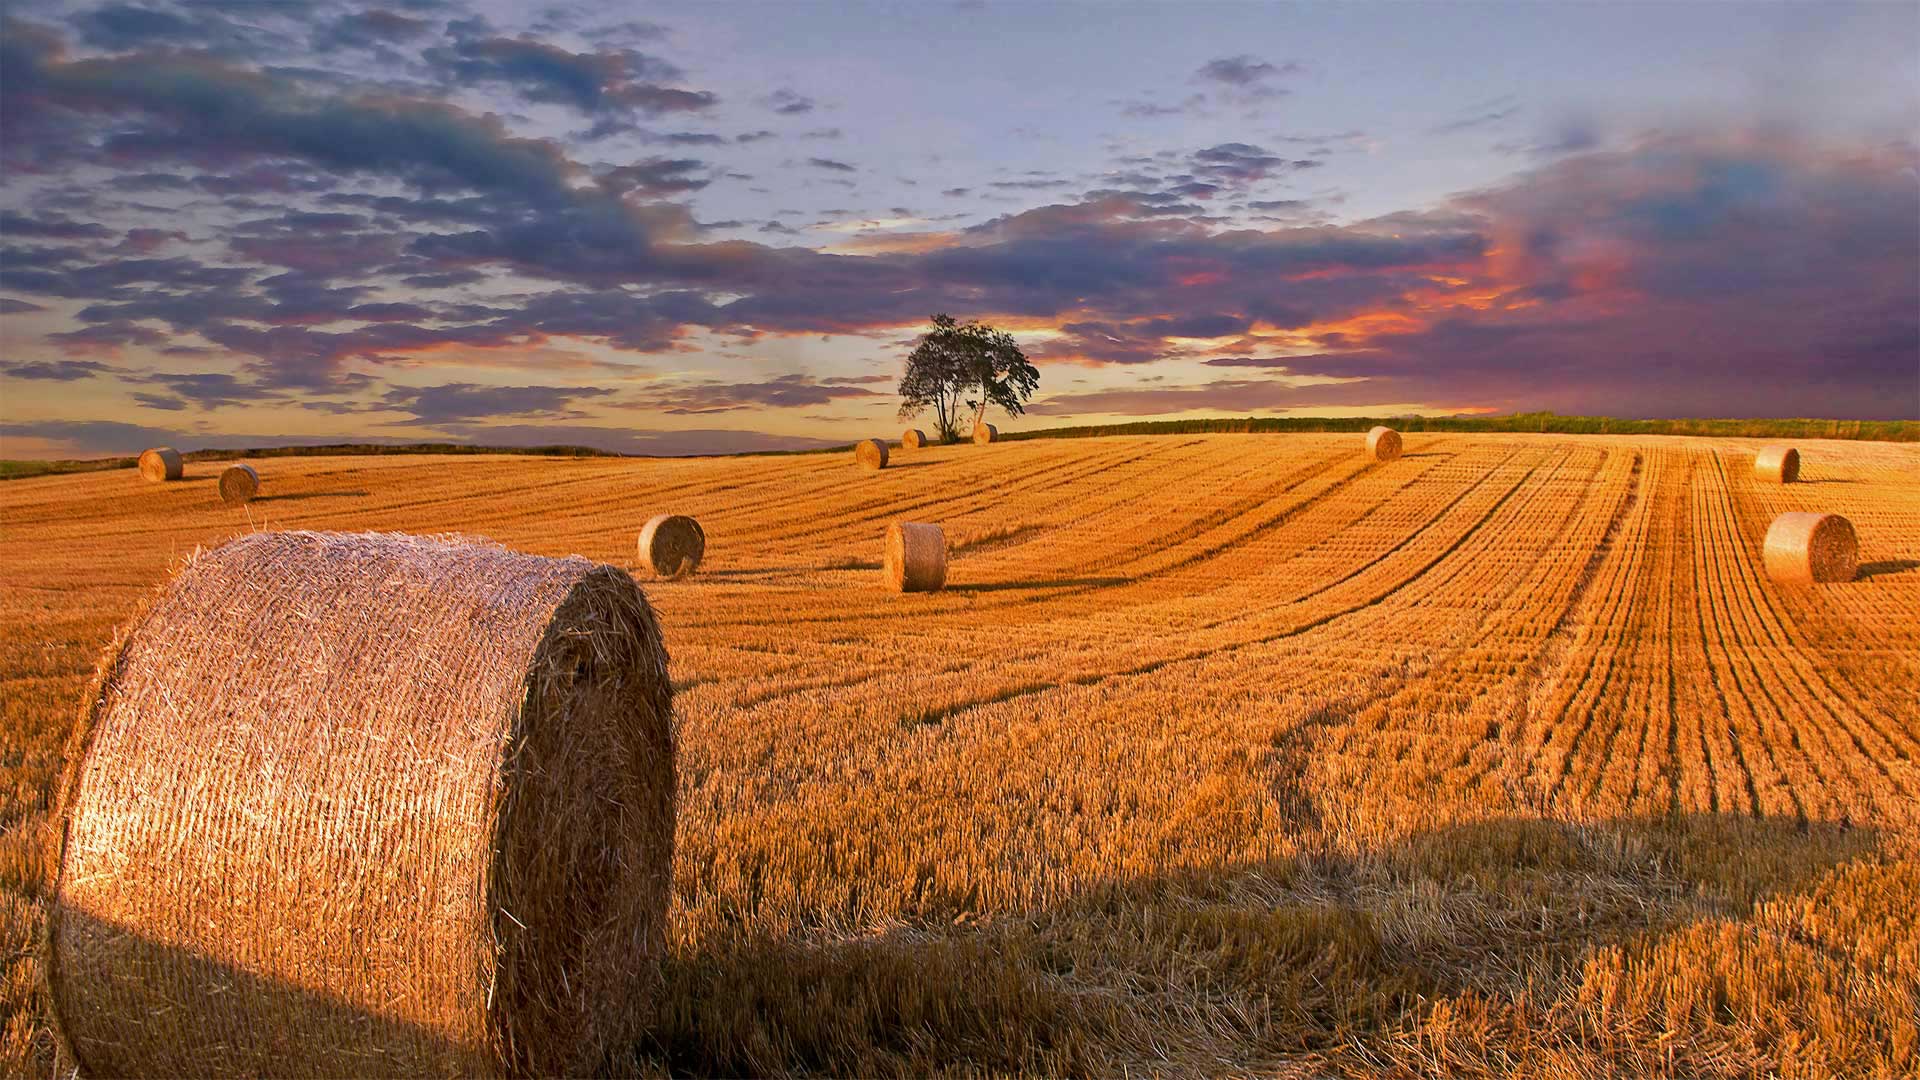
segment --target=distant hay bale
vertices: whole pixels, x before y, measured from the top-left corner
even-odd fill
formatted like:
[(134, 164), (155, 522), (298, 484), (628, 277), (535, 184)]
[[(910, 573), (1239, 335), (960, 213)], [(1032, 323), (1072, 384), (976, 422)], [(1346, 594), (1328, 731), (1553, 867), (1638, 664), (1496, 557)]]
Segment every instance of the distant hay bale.
[(1787, 512), (1776, 516), (1765, 537), (1763, 553), (1767, 573), (1776, 582), (1789, 585), (1800, 585), (1852, 581), (1857, 573), (1858, 545), (1855, 529), (1846, 518), (1831, 513)]
[(251, 465), (237, 462), (223, 470), (218, 483), (219, 494), (223, 502), (230, 505), (246, 503), (256, 496), (259, 488), (259, 476)]
[(697, 569), (703, 557), (705, 541), (703, 529), (694, 518), (683, 515), (660, 514), (645, 523), (638, 540), (638, 560), (660, 577), (676, 578), (685, 576)]
[(653, 610), (631, 576), (581, 558), (540, 558), (481, 544), (393, 535), (294, 532), (249, 534), (193, 559), (108, 650), (68, 751), (43, 971), (56, 1031), (84, 1075), (584, 1075), (630, 1047), (653, 1010), (673, 859), (675, 770), (667, 658)]
[(1375, 426), (1368, 433), (1366, 439), (1366, 448), (1369, 457), (1382, 462), (1395, 460), (1402, 455), (1402, 440), (1400, 434), (1393, 429), (1382, 426)]
[(887, 466), (889, 458), (889, 448), (885, 441), (878, 439), (865, 439), (855, 445), (855, 457), (859, 464), (871, 470), (880, 470)]
[(1800, 456), (1796, 448), (1775, 446), (1763, 449), (1755, 456), (1754, 473), (1757, 480), (1774, 483), (1792, 483), (1797, 481), (1800, 468)]
[(908, 429), (903, 433), (901, 441), (903, 448), (921, 448), (927, 445), (928, 440), (924, 432), (918, 429)]
[(983, 422), (975, 425), (972, 436), (974, 443), (981, 445), (990, 444), (997, 440), (998, 434), (997, 428), (993, 424)]
[(889, 525), (886, 536), (883, 572), (890, 587), (897, 592), (919, 592), (938, 591), (944, 587), (947, 574), (947, 549), (943, 531), (939, 525), (915, 523), (896, 522)]
[(144, 450), (139, 457), (138, 468), (143, 478), (149, 481), (158, 482), (180, 480), (183, 475), (183, 459), (178, 451), (170, 447), (158, 447)]

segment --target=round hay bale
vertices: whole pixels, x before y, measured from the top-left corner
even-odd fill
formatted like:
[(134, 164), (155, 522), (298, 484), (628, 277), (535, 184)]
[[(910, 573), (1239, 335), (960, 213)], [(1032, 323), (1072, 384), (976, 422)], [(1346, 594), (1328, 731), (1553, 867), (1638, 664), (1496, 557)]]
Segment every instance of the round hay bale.
[(889, 525), (886, 536), (883, 572), (890, 587), (897, 592), (921, 592), (938, 591), (945, 586), (947, 571), (947, 549), (943, 531), (939, 525), (915, 523), (896, 522)]
[(1755, 456), (1754, 471), (1756, 479), (1763, 482), (1780, 483), (1792, 483), (1797, 481), (1800, 469), (1800, 456), (1796, 448), (1775, 446), (1763, 449)]
[(62, 1044), (85, 1075), (585, 1075), (632, 1044), (651, 1012), (664, 938), (676, 812), (668, 662), (653, 610), (626, 572), (577, 557), (546, 559), (481, 544), (393, 535), (293, 532), (249, 534), (193, 559), (108, 650), (68, 752), (46, 944), (45, 987)]
[(972, 438), (975, 444), (982, 445), (993, 443), (998, 437), (997, 427), (988, 423), (979, 423), (974, 426)]
[(1366, 444), (1368, 456), (1377, 461), (1385, 462), (1397, 459), (1402, 453), (1402, 440), (1400, 434), (1393, 429), (1383, 426), (1375, 426), (1367, 433)]
[(220, 497), (224, 503), (231, 505), (246, 503), (256, 496), (259, 488), (259, 476), (250, 464), (238, 463), (229, 466), (222, 471), (218, 485)]
[(675, 578), (686, 576), (698, 568), (704, 554), (705, 539), (703, 529), (694, 518), (683, 515), (660, 514), (648, 520), (638, 536), (638, 560), (660, 577)]
[(180, 480), (183, 475), (183, 459), (178, 451), (170, 447), (157, 447), (145, 450), (139, 455), (138, 466), (141, 476), (148, 481), (159, 482)]
[(865, 439), (855, 445), (855, 455), (857, 462), (868, 469), (877, 471), (886, 467), (889, 459), (889, 448), (885, 441), (878, 439)]
[(1830, 513), (1788, 512), (1778, 515), (1770, 525), (1764, 541), (1763, 556), (1768, 575), (1777, 583), (1793, 585), (1852, 581), (1857, 573), (1858, 545), (1855, 529), (1846, 518)]
[(924, 432), (918, 429), (908, 429), (903, 434), (901, 440), (902, 448), (921, 448), (927, 445), (928, 441)]

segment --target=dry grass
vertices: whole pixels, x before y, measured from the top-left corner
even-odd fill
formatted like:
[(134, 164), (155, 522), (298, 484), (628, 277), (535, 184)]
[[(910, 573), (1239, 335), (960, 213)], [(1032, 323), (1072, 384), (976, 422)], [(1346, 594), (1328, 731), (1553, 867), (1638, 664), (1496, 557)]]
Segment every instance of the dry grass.
[[(637, 1053), (651, 1071), (864, 1074), (1121, 1072), (1579, 1076), (1912, 1076), (1920, 1066), (1920, 847), (1920, 446), (1805, 441), (1801, 484), (1756, 483), (1751, 440), (1407, 433), (1402, 459), (1383, 465), (1354, 452), (1353, 435), (1205, 436), (1009, 442), (987, 455), (941, 446), (875, 475), (826, 457), (667, 461), (389, 458), (287, 459), (250, 512), (269, 526), (477, 532), (524, 550), (626, 563), (649, 508), (669, 505), (701, 519), (711, 543), (699, 577), (647, 584), (673, 654), (682, 797), (664, 998)], [(173, 558), (248, 527), (247, 513), (210, 499), (211, 477), (152, 486), (128, 472), (31, 479), (0, 487), (0, 711), (0, 923), (7, 1072), (41, 1066), (47, 1034), (31, 998), (49, 870), (41, 853), (57, 756), (98, 649)], [(1788, 510), (1844, 513), (1858, 528), (1861, 575), (1847, 583), (1783, 590), (1764, 576), (1760, 547), (1769, 521)], [(876, 573), (885, 522), (938, 521), (954, 540), (947, 590), (902, 602)]]

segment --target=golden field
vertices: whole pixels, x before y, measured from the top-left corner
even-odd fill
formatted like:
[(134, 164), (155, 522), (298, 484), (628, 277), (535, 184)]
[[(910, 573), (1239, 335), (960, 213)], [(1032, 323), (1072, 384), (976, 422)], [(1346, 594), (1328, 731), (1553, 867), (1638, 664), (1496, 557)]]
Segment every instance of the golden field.
[[(634, 536), (655, 512), (693, 514), (708, 534), (707, 560), (690, 580), (643, 583), (663, 620), (677, 693), (680, 815), (666, 993), (635, 1067), (649, 1073), (1916, 1076), (1920, 1063), (1920, 445), (1802, 441), (1804, 484), (1763, 487), (1750, 476), (1754, 440), (1408, 433), (1404, 459), (1370, 463), (1357, 435), (1211, 435), (1047, 440), (901, 451), (876, 475), (844, 455), (667, 460), (396, 456), (261, 460), (262, 499), (222, 507), (213, 463), (190, 463), (186, 482), (149, 485), (130, 469), (0, 484), (0, 1000), (6, 1073), (51, 1070), (34, 947), (49, 885), (48, 818), (60, 753), (97, 656), (120, 621), (195, 547), (264, 528), (463, 532), (529, 551), (635, 565)], [(1787, 509), (1844, 513), (1860, 532), (1862, 576), (1851, 584), (1782, 590), (1759, 571), (1762, 534)], [(899, 519), (943, 524), (952, 556), (946, 592), (893, 595), (878, 572), (884, 525)]]

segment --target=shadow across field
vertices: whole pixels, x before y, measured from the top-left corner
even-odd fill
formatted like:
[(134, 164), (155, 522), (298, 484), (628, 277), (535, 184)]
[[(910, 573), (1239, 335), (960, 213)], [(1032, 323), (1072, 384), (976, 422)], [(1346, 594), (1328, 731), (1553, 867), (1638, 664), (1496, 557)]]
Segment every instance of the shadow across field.
[(138, 930), (68, 907), (60, 915), (59, 933), (78, 953), (93, 955), (87, 969), (112, 972), (111, 979), (62, 995), (64, 1008), (85, 1011), (68, 1017), (75, 1055), (83, 1075), (242, 1075), (305, 1070), (365, 1075), (473, 1074), (488, 1069), (485, 1055), (420, 1025), (378, 1015), (325, 995), (154, 940)]
[(369, 497), (370, 493), (364, 490), (352, 491), (322, 491), (259, 495), (249, 501), (258, 503), (303, 501), (320, 498), (362, 498)]
[(946, 591), (956, 593), (988, 593), (1013, 590), (1034, 590), (1058, 588), (1102, 588), (1128, 584), (1133, 578), (1120, 576), (1054, 579), (1041, 581), (1013, 581), (978, 583), (948, 586)]
[(1857, 568), (1856, 575), (1860, 579), (1900, 573), (1920, 568), (1920, 560), (1906, 559), (1893, 559), (1860, 564)]
[(1091, 882), (1063, 902), (1040, 910), (980, 911), (960, 883), (921, 880), (922, 903), (878, 935), (833, 932), (851, 913), (820, 910), (818, 931), (787, 937), (755, 935), (751, 910), (668, 960), (665, 999), (636, 1065), (691, 1074), (920, 1075), (952, 1071), (1112, 1075), (1131, 1067), (1179, 1073), (1252, 1072), (1291, 1056), (1336, 1066), (1416, 1021), (1436, 1000), (1470, 991), (1500, 1001), (1566, 984), (1597, 949), (1676, 933), (1705, 918), (1742, 918), (1760, 899), (1805, 889), (1824, 872), (1878, 848), (1871, 830), (1769, 819), (1699, 816), (1578, 824), (1506, 818), (1421, 833), (1383, 849), (1172, 871), (1158, 876)]

